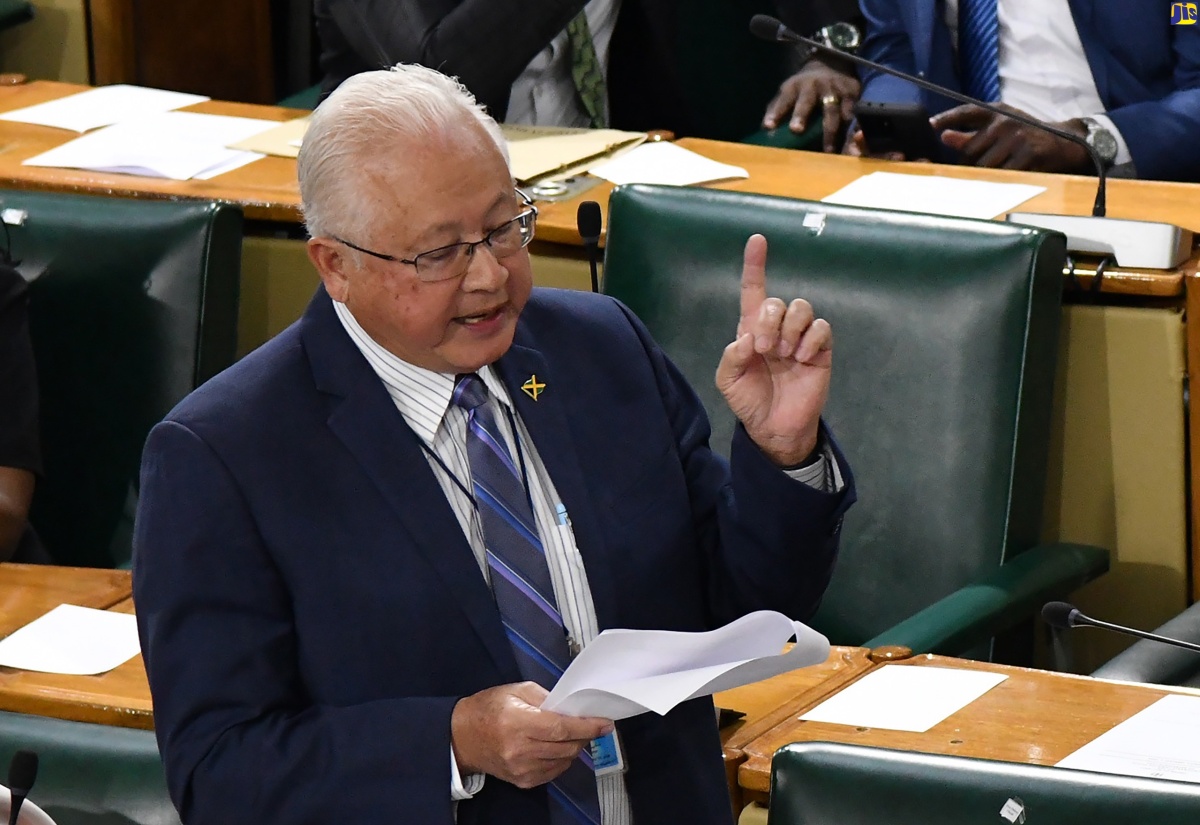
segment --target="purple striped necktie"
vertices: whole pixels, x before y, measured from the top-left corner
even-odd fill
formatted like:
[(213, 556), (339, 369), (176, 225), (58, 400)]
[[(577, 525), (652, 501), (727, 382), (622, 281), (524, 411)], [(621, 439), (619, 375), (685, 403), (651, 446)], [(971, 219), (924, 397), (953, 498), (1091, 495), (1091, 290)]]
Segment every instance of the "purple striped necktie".
[[(506, 633), (523, 678), (551, 690), (571, 660), (566, 633), (554, 594), (551, 577), (523, 478), (523, 469), (514, 462), (495, 420), (485, 384), (476, 374), (458, 375), (451, 402), (468, 412), (468, 428), (466, 442), (476, 506), (481, 520), (492, 589)], [(559, 825), (601, 822), (595, 776), (586, 748), (567, 771), (548, 786), (552, 824)]]

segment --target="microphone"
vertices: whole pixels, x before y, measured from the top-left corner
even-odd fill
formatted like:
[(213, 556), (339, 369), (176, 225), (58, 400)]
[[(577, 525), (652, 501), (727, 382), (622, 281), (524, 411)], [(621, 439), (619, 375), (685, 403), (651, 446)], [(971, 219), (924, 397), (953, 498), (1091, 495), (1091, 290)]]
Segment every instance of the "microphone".
[(8, 783), (10, 791), (10, 802), (9, 825), (16, 825), (18, 821), (19, 811), (36, 778), (38, 769), (38, 757), (35, 752), (27, 750), (18, 750), (10, 763), (8, 774)]
[(1105, 217), (1107, 171), (1097, 152), (1081, 136), (1049, 125), (1022, 113), (1006, 110), (995, 104), (979, 100), (916, 76), (800, 36), (774, 17), (758, 14), (750, 20), (750, 32), (765, 41), (800, 44), (809, 47), (809, 58), (814, 53), (822, 53), (908, 81), (921, 88), (959, 102), (972, 105), (1062, 138), (1082, 147), (1095, 165), (1098, 181), (1091, 219), (1077, 216), (1044, 215), (1033, 213), (1011, 213), (1006, 217), (1009, 221), (1063, 232), (1068, 238), (1068, 248), (1072, 251), (1099, 254), (1112, 254), (1119, 265), (1137, 268), (1172, 269), (1191, 255), (1192, 233), (1170, 224), (1116, 219), (1102, 221), (1092, 220)]
[(602, 215), (600, 205), (595, 201), (583, 201), (579, 206), (577, 212), (577, 228), (587, 250), (590, 267), (591, 281), (591, 288), (593, 292), (599, 292), (597, 268), (598, 262), (598, 245), (602, 229)]
[(1163, 643), (1190, 650), (1200, 652), (1200, 644), (1196, 644), (1094, 619), (1086, 615), (1069, 603), (1058, 601), (1046, 603), (1042, 610), (1042, 618), (1053, 627), (1064, 629), (1085, 626), (1096, 627), (1139, 638)]

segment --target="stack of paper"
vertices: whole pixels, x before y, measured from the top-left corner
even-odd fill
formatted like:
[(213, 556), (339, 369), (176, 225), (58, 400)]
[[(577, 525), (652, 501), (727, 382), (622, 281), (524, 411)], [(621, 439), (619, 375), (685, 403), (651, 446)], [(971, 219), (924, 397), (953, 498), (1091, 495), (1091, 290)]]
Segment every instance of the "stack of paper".
[[(541, 708), (572, 716), (594, 716), (616, 720), (652, 711), (663, 715), (680, 702), (755, 682), (801, 667), (822, 663), (829, 657), (828, 639), (810, 628), (774, 611), (756, 611), (714, 631), (703, 633), (616, 629), (604, 631), (573, 661), (544, 702)], [(797, 640), (789, 652), (780, 652), (791, 636)]]
[(637, 183), (676, 185), (682, 186), (738, 178), (749, 178), (748, 172), (742, 168), (717, 162), (668, 142), (655, 142), (643, 144), (613, 160), (588, 168), (591, 173), (618, 185)]
[(644, 133), (604, 129), (581, 129), (504, 124), (501, 128), (508, 145), (511, 169), (515, 179), (523, 184), (554, 175), (566, 174), (577, 169), (586, 168), (587, 164), (606, 157), (619, 150), (638, 145), (647, 139)]
[(1044, 192), (1046, 187), (1027, 184), (1001, 183), (926, 175), (914, 175), (875, 171), (858, 179), (822, 200), (827, 203), (958, 217), (991, 219)]
[(122, 122), (75, 139), (24, 161), (30, 166), (73, 168), (185, 180), (193, 178), (208, 179), (261, 158), (261, 154), (225, 148), (230, 144), (276, 127), (278, 122), (253, 119), (182, 112), (167, 112)]
[(111, 670), (139, 653), (140, 647), (134, 615), (62, 604), (0, 641), (0, 666), (51, 673), (78, 675), (93, 675)]
[(297, 158), (305, 134), (309, 124), (309, 117), (303, 117), (275, 125), (275, 127), (246, 139), (230, 144), (229, 148), (288, 158)]
[(170, 111), (211, 99), (204, 96), (119, 84), (89, 90), (25, 108), (0, 113), (0, 120), (48, 126), (82, 133), (97, 128), (144, 116)]

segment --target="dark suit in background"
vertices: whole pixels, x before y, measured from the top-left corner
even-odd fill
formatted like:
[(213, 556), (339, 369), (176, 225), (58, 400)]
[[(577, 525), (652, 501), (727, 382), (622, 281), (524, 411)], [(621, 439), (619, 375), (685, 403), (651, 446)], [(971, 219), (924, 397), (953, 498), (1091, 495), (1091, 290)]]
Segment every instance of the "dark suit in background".
[[(853, 19), (859, 14), (856, 0), (622, 0), (611, 44), (607, 79), (612, 127), (632, 130), (669, 129), (677, 134), (736, 139), (757, 129), (765, 106), (789, 72), (787, 49), (753, 39), (747, 28), (753, 14), (772, 10), (797, 31), (810, 32), (836, 21)], [(326, 95), (350, 75), (400, 62), (422, 64), (459, 78), (499, 122), (504, 120), (512, 85), (531, 61), (587, 4), (582, 0), (315, 0), (316, 23), (322, 46), (321, 64)]]
[[(1171, 26), (1170, 4), (1148, 0), (1070, 0), (1070, 9), (1100, 97), (1112, 121), (1126, 141), (1139, 178), (1165, 180), (1200, 181), (1200, 154), (1193, 150), (1200, 125), (1200, 26)], [(867, 19), (867, 34), (862, 56), (961, 92), (958, 63), (941, 3), (936, 0), (862, 0), (862, 10)], [(923, 91), (904, 80), (868, 70), (863, 76), (863, 100), (924, 103), (932, 115), (957, 105), (951, 100)]]

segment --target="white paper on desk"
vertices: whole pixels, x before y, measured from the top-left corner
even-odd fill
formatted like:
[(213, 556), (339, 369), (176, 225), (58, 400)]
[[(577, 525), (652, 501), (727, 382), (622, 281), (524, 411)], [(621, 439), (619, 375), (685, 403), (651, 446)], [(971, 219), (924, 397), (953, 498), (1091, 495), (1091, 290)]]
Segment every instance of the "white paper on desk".
[(80, 137), (24, 161), (24, 165), (82, 169), (184, 180), (223, 173), (264, 156), (257, 153), (228, 149), (226, 145), (277, 126), (275, 121), (182, 112), (168, 112), (114, 125)]
[(1093, 740), (1058, 763), (1061, 767), (1116, 774), (1194, 782), (1200, 781), (1200, 696), (1168, 695)]
[[(614, 629), (604, 631), (571, 663), (541, 707), (571, 716), (595, 716), (617, 720), (649, 711), (664, 714), (683, 701), (755, 682), (799, 668), (824, 662), (830, 653), (828, 639), (805, 625), (774, 611), (757, 611), (714, 631), (695, 633), (668, 631)], [(784, 645), (794, 635), (797, 642), (789, 652), (781, 653)]]
[(915, 175), (885, 172), (875, 172), (859, 178), (836, 192), (824, 198), (823, 202), (852, 206), (868, 207), (958, 217), (992, 219), (1045, 191), (1045, 187), (1026, 184), (1002, 183), (925, 175)]
[(140, 649), (135, 615), (62, 604), (0, 641), (0, 666), (51, 673), (75, 675), (94, 675), (113, 669), (139, 653)]
[(669, 142), (647, 142), (613, 159), (589, 167), (588, 172), (618, 185), (636, 183), (678, 185), (689, 185), (723, 180), (749, 177), (748, 172), (742, 168), (714, 161)]
[(901, 731), (924, 732), (969, 704), (1006, 679), (1006, 675), (983, 671), (949, 668), (884, 665), (860, 679), (799, 717), (803, 720)]
[(92, 129), (177, 109), (211, 99), (203, 96), (122, 84), (92, 89), (25, 108), (0, 113), (0, 120), (50, 126), (82, 133)]

